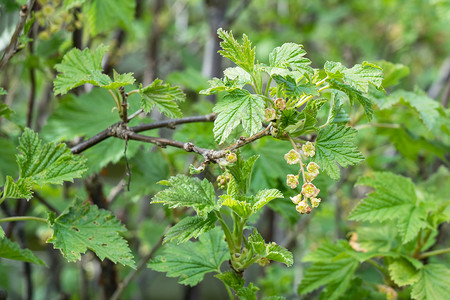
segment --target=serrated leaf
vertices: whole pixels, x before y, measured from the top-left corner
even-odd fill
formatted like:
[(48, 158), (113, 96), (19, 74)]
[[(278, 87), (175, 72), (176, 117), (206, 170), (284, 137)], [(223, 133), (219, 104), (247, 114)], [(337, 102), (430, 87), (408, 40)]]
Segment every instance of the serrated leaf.
[(243, 69), (239, 67), (231, 67), (224, 70), (224, 74), (230, 81), (228, 82), (236, 82), (239, 87), (242, 87), (247, 84), (251, 83), (252, 79), (249, 73), (248, 73)]
[(418, 274), (418, 270), (409, 262), (403, 258), (399, 258), (390, 263), (388, 267), (390, 277), (397, 285), (401, 286), (410, 285), (417, 281), (419, 278)]
[(165, 247), (162, 255), (153, 259), (148, 263), (148, 267), (153, 270), (161, 272), (167, 272), (167, 277), (180, 277), (178, 283), (187, 285), (194, 286), (203, 280), (204, 275), (211, 272), (215, 272), (220, 273), (220, 266), (225, 260), (229, 259), (229, 251), (225, 242), (223, 233), (218, 227), (200, 236), (199, 241), (195, 242), (189, 241), (180, 245), (170, 245)]
[(350, 121), (350, 117), (349, 116), (345, 111), (342, 104), (338, 93), (333, 91), (331, 99), (332, 102), (331, 107), (331, 112), (327, 121), (328, 123), (345, 124)]
[(440, 104), (436, 101), (425, 94), (421, 94), (402, 90), (399, 90), (394, 92), (383, 100), (384, 104), (379, 108), (384, 109), (391, 107), (395, 103), (403, 102), (415, 109), (419, 114), (420, 117), (423, 122), (430, 130), (434, 128), (437, 120), (439, 119), (439, 114), (438, 109), (440, 108)]
[(248, 240), (249, 244), (252, 248), (254, 252), (261, 256), (264, 256), (266, 253), (266, 244), (260, 233), (255, 229), (253, 233), (249, 235)]
[[(319, 95), (318, 89), (315, 84), (307, 84), (309, 83), (302, 84), (298, 84), (294, 78), (288, 75), (286, 76), (277, 75), (273, 75), (273, 79), (275, 80), (277, 84), (283, 88), (287, 97), (295, 99), (299, 99), (305, 95), (310, 95), (315, 96)], [(294, 102), (293, 105), (294, 107), (296, 102)]]
[(328, 300), (337, 299), (344, 294), (349, 287), (355, 271), (359, 265), (357, 260), (350, 258), (343, 258), (330, 262), (316, 262), (308, 269), (306, 271), (303, 278), (298, 287), (298, 293), (303, 295), (319, 288), (324, 285), (333, 285), (333, 290), (327, 292)]
[(130, 85), (134, 83), (135, 82), (135, 78), (133, 77), (133, 73), (128, 73), (120, 74), (113, 70), (113, 82), (109, 83), (111, 84), (100, 86), (107, 89), (116, 89), (122, 86)]
[(29, 200), (32, 198), (32, 192), (33, 182), (31, 178), (19, 178), (15, 183), (13, 178), (7, 175), (6, 180), (4, 187), (3, 193), (1, 194), (2, 198), (11, 198), (15, 199), (22, 198)]
[(48, 183), (53, 184), (61, 184), (65, 181), (73, 182), (73, 178), (80, 178), (82, 174), (86, 171), (85, 160), (83, 157), (73, 155), (69, 149), (63, 144), (48, 143), (43, 145), (37, 134), (30, 129), (26, 128), (19, 141), (18, 149), (20, 153), (17, 157), (17, 162), (19, 166), (19, 173), (21, 178), (30, 177), (32, 181), (41, 186)]
[(159, 183), (170, 187), (156, 194), (151, 203), (162, 203), (169, 206), (170, 208), (181, 207), (193, 207), (199, 216), (204, 216), (214, 210), (218, 209), (216, 202), (214, 188), (212, 184), (205, 179), (202, 181), (197, 178), (193, 178), (183, 175), (172, 176), (169, 180), (159, 182)]
[(28, 249), (21, 249), (19, 245), (12, 241), (7, 238), (4, 238), (4, 233), (0, 226), (0, 232), (3, 232), (3, 236), (0, 235), (0, 258), (4, 258), (9, 259), (21, 261), (28, 262), (40, 265), (47, 266), (42, 260), (37, 257)]
[(344, 92), (349, 97), (350, 103), (351, 104), (352, 104), (356, 101), (360, 103), (363, 107), (366, 115), (369, 121), (372, 119), (373, 111), (373, 101), (366, 97), (363, 93), (349, 85), (340, 82), (334, 79), (330, 79), (328, 82), (330, 83), (330, 87), (337, 90)]
[[(239, 194), (245, 195), (249, 188), (251, 180), (253, 168), (255, 163), (258, 159), (260, 155), (254, 155), (245, 161), (239, 152), (237, 156), (237, 161), (233, 164), (226, 167), (232, 176), (232, 180), (229, 185), (229, 190), (228, 194), (235, 197), (234, 193)], [(232, 189), (235, 189), (235, 191), (231, 192)]]
[(255, 198), (255, 202), (252, 207), (252, 211), (256, 212), (263, 207), (272, 200), (278, 198), (282, 198), (284, 197), (282, 193), (279, 190), (275, 189), (266, 189), (258, 192)]
[(106, 0), (94, 0), (86, 3), (83, 7), (83, 11), (87, 16), (87, 26), (92, 36), (117, 28), (117, 27), (126, 28), (133, 24), (135, 11), (135, 1)]
[(252, 205), (251, 203), (244, 201), (238, 200), (234, 198), (230, 195), (221, 195), (219, 204), (222, 206), (226, 206), (233, 210), (235, 212), (242, 218), (247, 218), (251, 215), (253, 214)]
[(283, 263), (287, 266), (292, 266), (293, 262), (293, 255), (290, 251), (283, 247), (273, 242), (266, 245), (266, 253), (265, 257), (271, 260), (277, 261)]
[(337, 243), (325, 242), (321, 244), (318, 248), (311, 252), (306, 255), (301, 261), (308, 262), (331, 262), (334, 258), (340, 254), (349, 250), (349, 246), (347, 241), (339, 240)]
[(106, 258), (110, 259), (112, 262), (135, 268), (133, 256), (126, 240), (119, 235), (120, 232), (125, 232), (126, 228), (108, 211), (100, 209), (96, 206), (85, 203), (80, 199), (75, 199), (69, 208), (57, 218), (49, 217), (49, 223), (53, 230), (53, 235), (47, 242), (53, 243), (55, 249), (59, 249), (67, 260), (74, 262), (81, 259), (81, 254), (85, 253), (87, 249), (92, 250), (102, 260)]
[(370, 221), (368, 222), (383, 221), (393, 219), (397, 219), (397, 227), (402, 238), (403, 244), (414, 238), (418, 233), (420, 229), (426, 227), (425, 219), (427, 215), (426, 211), (420, 207), (416, 205), (417, 199), (414, 185), (410, 179), (402, 176), (386, 172), (379, 172), (374, 174), (374, 178), (368, 177), (363, 177), (358, 180), (357, 184), (370, 186), (376, 189), (367, 195), (367, 197), (357, 205), (350, 215), (350, 219), (360, 221)]
[(358, 131), (352, 128), (333, 124), (334, 125), (329, 125), (319, 131), (315, 144), (316, 153), (313, 159), (320, 166), (321, 170), (325, 171), (332, 179), (337, 180), (340, 178), (340, 171), (338, 167), (338, 164), (343, 167), (350, 165), (355, 165), (365, 158), (353, 143)]
[(230, 81), (227, 76), (223, 79), (213, 78), (214, 79), (208, 81), (210, 87), (206, 89), (200, 91), (199, 93), (203, 95), (209, 95), (216, 94), (223, 91), (227, 91), (230, 92), (238, 88), (242, 88), (243, 86), (244, 85), (240, 84), (238, 80), (234, 80)]
[(280, 68), (284, 69), (288, 68), (294, 71), (306, 72), (313, 75), (313, 69), (309, 66), (311, 63), (310, 59), (305, 58), (306, 52), (303, 48), (303, 45), (292, 43), (286, 43), (281, 46), (274, 49), (269, 55), (269, 62), (271, 67), (276, 68)]
[(445, 265), (441, 264), (429, 264), (420, 269), (418, 276), (418, 280), (413, 284), (411, 293), (411, 297), (414, 299), (420, 300), (424, 299), (429, 300), (440, 300), (448, 298), (448, 295), (450, 283), (450, 270)]
[(85, 2), (87, 1), (85, 0), (65, 0), (64, 2), (63, 0), (63, 5), (64, 9), (68, 10), (74, 7), (75, 7), (79, 6)]
[(339, 62), (330, 61), (326, 61), (326, 62), (324, 65), (324, 70), (327, 75), (328, 78), (333, 79), (343, 79), (344, 77), (344, 70), (347, 68)]
[(363, 64), (357, 64), (353, 67), (349, 69), (344, 69), (344, 81), (348, 82), (351, 86), (364, 93), (368, 93), (369, 89), (369, 83), (372, 84), (378, 88), (381, 86), (383, 79), (383, 73), (382, 69), (377, 65), (372, 63), (366, 62), (361, 63)]
[(223, 48), (219, 52), (222, 56), (228, 58), (232, 61), (238, 66), (250, 74), (252, 74), (254, 69), (255, 57), (255, 48), (251, 48), (251, 43), (247, 36), (244, 33), (242, 40), (242, 44), (240, 44), (234, 37), (231, 31), (228, 32), (220, 28), (217, 32), (218, 36), (223, 40), (220, 44), (221, 48)]
[(394, 64), (390, 62), (386, 61), (380, 61), (378, 62), (377, 62), (381, 67), (383, 69), (384, 77), (382, 84), (382, 86), (386, 88), (387, 87), (391, 86), (396, 85), (400, 82), (398, 81), (409, 74), (409, 69), (407, 66), (400, 64)]
[(178, 244), (184, 243), (185, 242), (192, 238), (196, 238), (202, 234), (214, 228), (217, 218), (215, 214), (211, 213), (205, 218), (199, 216), (189, 217), (189, 216), (184, 218), (172, 227), (169, 230), (166, 234), (164, 239), (163, 244), (174, 241)]
[(247, 300), (255, 300), (257, 299), (256, 294), (256, 292), (260, 289), (252, 284), (254, 283), (248, 283), (250, 284), (246, 287), (243, 287), (237, 291), (236, 295), (240, 298), (238, 299)]
[(162, 80), (157, 79), (149, 85), (143, 88), (141, 87), (139, 88), (139, 92), (141, 96), (141, 107), (147, 114), (151, 111), (154, 106), (156, 106), (160, 112), (164, 114), (170, 118), (181, 118), (182, 114), (178, 106), (178, 102), (183, 102), (185, 99), (185, 94), (177, 87), (173, 87), (168, 84), (164, 84)]
[(237, 276), (236, 272), (230, 270), (225, 272), (214, 275), (214, 277), (215, 277), (222, 281), (222, 282), (236, 291), (243, 287), (243, 286), (245, 282), (244, 278)]
[(264, 98), (259, 95), (252, 94), (246, 90), (240, 89), (235, 89), (228, 94), (220, 101), (216, 105), (212, 110), (217, 113), (213, 131), (216, 140), (220, 145), (226, 140), (233, 130), (241, 123), (246, 133), (250, 135), (256, 134), (261, 129), (264, 118), (264, 109), (265, 105)]
[(59, 73), (54, 81), (54, 89), (55, 95), (62, 94), (66, 94), (68, 90), (69, 90), (82, 85), (88, 83), (98, 86), (111, 84), (111, 80), (107, 75), (102, 73), (101, 63), (103, 58), (109, 47), (101, 45), (93, 52), (87, 48), (82, 51), (76, 48), (74, 48), (65, 54), (60, 64), (55, 65), (55, 68)]

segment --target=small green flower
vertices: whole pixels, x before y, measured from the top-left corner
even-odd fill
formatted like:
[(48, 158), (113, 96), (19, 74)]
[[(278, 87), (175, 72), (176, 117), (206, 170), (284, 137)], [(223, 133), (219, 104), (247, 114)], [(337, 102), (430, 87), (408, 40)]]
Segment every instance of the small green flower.
[(310, 162), (307, 166), (307, 170), (312, 176), (313, 174), (315, 178), (319, 173), (320, 166), (316, 163), (314, 162)]
[(293, 189), (297, 187), (299, 183), (298, 178), (299, 177), (291, 174), (288, 174), (287, 177), (287, 185), (291, 187)]
[(302, 195), (300, 194), (297, 195), (293, 197), (290, 197), (291, 201), (295, 204), (298, 205), (302, 198)]
[(276, 113), (275, 109), (271, 108), (266, 108), (265, 111), (265, 121), (268, 122), (275, 120), (276, 120)]
[(236, 153), (229, 153), (231, 154), (227, 155), (226, 160), (227, 162), (231, 164), (231, 163), (235, 163), (237, 161), (237, 157)]
[(321, 198), (314, 198), (316, 197), (310, 199), (312, 207), (315, 208), (317, 208), (319, 205), (321, 201)]
[(313, 157), (315, 154), (315, 149), (314, 145), (311, 142), (307, 142), (306, 144), (302, 146), (302, 150), (305, 155), (311, 157)]
[(302, 194), (307, 198), (311, 198), (315, 197), (319, 194), (320, 190), (315, 187), (314, 184), (310, 183), (304, 183), (302, 187)]
[(300, 154), (298, 152), (293, 149), (291, 149), (284, 157), (288, 164), (297, 164), (300, 160)]

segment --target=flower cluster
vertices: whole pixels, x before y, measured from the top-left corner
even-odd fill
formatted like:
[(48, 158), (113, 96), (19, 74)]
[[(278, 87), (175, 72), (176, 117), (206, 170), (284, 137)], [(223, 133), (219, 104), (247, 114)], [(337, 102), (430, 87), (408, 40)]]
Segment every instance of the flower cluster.
[[(295, 149), (290, 150), (284, 157), (288, 164), (300, 164), (300, 171), (298, 175), (288, 174), (287, 177), (287, 185), (293, 189), (295, 189), (299, 184), (299, 179), (301, 173), (303, 176), (303, 183), (301, 192), (295, 196), (290, 198), (296, 206), (296, 210), (301, 214), (309, 214), (313, 208), (317, 208), (322, 200), (317, 197), (320, 191), (312, 182), (318, 175), (320, 167), (316, 162), (309, 162), (305, 170), (302, 158), (315, 156), (315, 148), (313, 143), (308, 142), (302, 146), (301, 153)], [(308, 203), (308, 199), (311, 204), (311, 207)]]

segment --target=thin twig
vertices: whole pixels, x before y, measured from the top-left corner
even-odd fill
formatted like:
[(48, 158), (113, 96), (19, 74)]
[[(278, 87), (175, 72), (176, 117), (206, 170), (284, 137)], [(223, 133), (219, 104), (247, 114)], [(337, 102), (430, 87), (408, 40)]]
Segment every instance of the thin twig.
[(10, 43), (6, 49), (2, 58), (0, 61), (0, 72), (1, 72), (10, 59), (16, 54), (18, 45), (18, 40), (22, 32), (27, 18), (31, 7), (33, 7), (35, 0), (28, 0), (27, 4), (22, 6), (19, 15), (19, 20), (16, 26), (16, 28), (11, 39)]
[(170, 227), (166, 228), (165, 233), (160, 237), (158, 241), (153, 247), (149, 254), (148, 254), (144, 257), (142, 259), (139, 263), (136, 269), (132, 271), (125, 277), (123, 281), (118, 284), (118, 287), (114, 293), (111, 298), (111, 300), (116, 300), (120, 298), (125, 289), (128, 285), (136, 276), (147, 264), (149, 260), (153, 257), (154, 254), (159, 248), (162, 244), (165, 234), (168, 230)]

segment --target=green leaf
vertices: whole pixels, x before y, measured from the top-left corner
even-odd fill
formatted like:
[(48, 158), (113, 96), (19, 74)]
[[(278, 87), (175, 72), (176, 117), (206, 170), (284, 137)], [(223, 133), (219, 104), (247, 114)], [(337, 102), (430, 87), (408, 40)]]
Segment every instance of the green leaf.
[(228, 94), (220, 101), (216, 105), (213, 110), (218, 114), (214, 124), (214, 135), (219, 144), (222, 144), (236, 127), (242, 122), (242, 125), (245, 131), (250, 135), (256, 134), (261, 129), (264, 118), (264, 110), (265, 104), (263, 96), (252, 94), (246, 90), (240, 89), (235, 89)]
[(416, 236), (420, 230), (426, 226), (425, 219), (427, 215), (426, 211), (417, 205), (417, 199), (414, 185), (410, 179), (402, 176), (384, 172), (374, 173), (374, 178), (366, 177), (360, 178), (356, 184), (361, 185), (372, 186), (375, 190), (367, 195), (367, 197), (357, 205), (350, 215), (351, 220), (375, 222), (376, 221), (383, 221), (397, 219), (397, 227), (404, 243), (408, 242)]
[(284, 197), (282, 193), (279, 190), (275, 189), (266, 189), (258, 192), (255, 198), (255, 202), (252, 207), (252, 211), (256, 212), (263, 207), (272, 200), (278, 198), (282, 198)]
[(293, 262), (293, 255), (290, 251), (283, 247), (273, 242), (266, 245), (266, 253), (265, 257), (271, 260), (277, 261), (283, 263), (288, 267), (292, 266)]
[(2, 227), (0, 225), (0, 239), (3, 239), (5, 237), (5, 233)]
[(373, 101), (368, 98), (360, 91), (354, 88), (349, 85), (342, 83), (334, 79), (330, 79), (329, 81), (330, 85), (331, 88), (344, 92), (349, 98), (351, 104), (352, 104), (356, 101), (360, 103), (363, 107), (365, 111), (365, 113), (369, 121), (372, 119), (373, 111)]
[(304, 262), (330, 262), (337, 256), (344, 252), (349, 251), (349, 245), (347, 241), (339, 240), (336, 244), (329, 242), (325, 242), (320, 245), (317, 249), (307, 254), (303, 259)]
[(332, 94), (331, 101), (332, 101), (331, 108), (331, 113), (329, 114), (329, 118), (326, 122), (331, 123), (341, 124), (343, 125), (350, 121), (350, 117), (349, 116), (345, 111), (341, 102), (339, 94), (337, 92), (333, 92)]
[(248, 240), (249, 244), (252, 248), (254, 252), (261, 256), (264, 256), (266, 253), (266, 244), (260, 233), (255, 229), (253, 233), (249, 235)]
[(429, 300), (439, 300), (448, 298), (448, 295), (450, 283), (450, 270), (445, 265), (441, 264), (429, 264), (420, 269), (418, 276), (418, 280), (413, 284), (412, 288), (411, 297), (414, 299), (420, 300), (424, 299)]
[[(237, 193), (245, 195), (249, 188), (251, 180), (253, 168), (255, 163), (258, 159), (260, 155), (252, 155), (249, 159), (245, 161), (239, 152), (237, 155), (237, 161), (233, 164), (226, 167), (232, 176), (232, 180), (233, 184), (230, 184), (229, 187), (235, 185), (236, 185)], [(227, 192), (231, 195), (233, 193)]]
[(71, 205), (60, 216), (56, 218), (50, 214), (49, 223), (53, 230), (53, 235), (47, 242), (53, 243), (55, 249), (60, 249), (64, 257), (69, 261), (74, 262), (81, 259), (81, 254), (85, 253), (87, 249), (92, 250), (102, 260), (106, 258), (110, 259), (112, 262), (135, 268), (133, 256), (126, 240), (119, 235), (119, 232), (125, 232), (126, 228), (108, 211), (100, 209), (96, 206), (85, 203), (80, 199), (75, 199)]
[(410, 285), (416, 282), (419, 278), (418, 274), (418, 270), (408, 261), (402, 258), (399, 258), (390, 263), (388, 267), (390, 277), (397, 285), (401, 286)]
[(157, 79), (149, 85), (143, 88), (140, 86), (139, 91), (141, 98), (141, 107), (147, 114), (151, 111), (154, 106), (156, 106), (160, 112), (164, 114), (170, 118), (181, 118), (182, 114), (178, 106), (177, 102), (183, 102), (185, 99), (185, 95), (180, 88), (176, 87), (172, 87), (168, 84), (164, 84), (162, 80)]
[(192, 238), (196, 238), (202, 234), (214, 228), (217, 218), (214, 213), (210, 213), (205, 219), (199, 216), (189, 217), (189, 216), (184, 218), (171, 228), (170, 229), (165, 236), (163, 243), (164, 244), (168, 242), (176, 241), (177, 245), (185, 242)]
[(221, 195), (219, 204), (222, 206), (226, 206), (230, 208), (235, 212), (242, 218), (247, 218), (253, 214), (252, 205), (251, 203), (244, 201), (238, 200), (234, 198), (230, 195)]
[(269, 55), (269, 62), (271, 67), (276, 68), (280, 68), (284, 69), (288, 68), (294, 71), (299, 71), (302, 73), (306, 72), (313, 75), (313, 69), (309, 66), (311, 63), (310, 59), (305, 58), (306, 52), (303, 48), (303, 45), (292, 43), (286, 43), (281, 46), (274, 49)]
[(26, 128), (23, 134), (19, 140), (19, 144), (18, 149), (20, 153), (17, 157), (17, 162), (19, 166), (19, 173), (21, 178), (29, 177), (37, 184), (41, 186), (48, 183), (53, 184), (61, 184), (65, 181), (73, 182), (73, 178), (80, 178), (82, 174), (86, 171), (85, 163), (85, 159), (79, 156), (74, 156), (68, 148), (63, 144), (47, 143), (41, 147), (41, 141), (36, 133), (31, 130)]
[(238, 66), (250, 74), (252, 74), (254, 69), (255, 57), (255, 48), (251, 48), (251, 43), (247, 36), (244, 33), (242, 40), (242, 44), (240, 44), (234, 37), (231, 31), (229, 32), (219, 28), (217, 32), (218, 36), (223, 40), (220, 44), (221, 48), (223, 48), (219, 52), (222, 56), (228, 58), (232, 61)]
[(400, 82), (398, 81), (409, 74), (409, 69), (407, 66), (400, 64), (394, 64), (390, 62), (382, 60), (377, 63), (381, 66), (382, 70), (383, 68), (384, 78), (382, 84), (382, 86), (386, 88), (387, 87), (396, 85)]
[(349, 82), (350, 85), (360, 91), (368, 94), (369, 88), (369, 83), (372, 84), (378, 88), (381, 86), (383, 79), (383, 71), (378, 65), (367, 62), (363, 62), (362, 64), (357, 64), (350, 69), (345, 69), (343, 73), (344, 73), (344, 81)]
[(113, 82), (109, 83), (111, 84), (100, 86), (107, 89), (116, 89), (122, 86), (130, 85), (134, 83), (135, 82), (135, 78), (133, 77), (133, 73), (118, 74), (114, 69), (113, 71)]
[(107, 0), (95, 0), (84, 3), (83, 11), (87, 16), (87, 26), (92, 36), (114, 29), (118, 27), (125, 28), (129, 28), (134, 21), (135, 7), (135, 1)]
[(239, 67), (231, 67), (224, 70), (224, 74), (230, 81), (231, 82), (236, 82), (238, 87), (242, 88), (244, 85), (252, 83), (252, 79), (249, 73), (248, 73), (243, 69)]
[(240, 298), (238, 299), (247, 300), (257, 300), (257, 297), (256, 292), (260, 289), (252, 284), (254, 283), (248, 283), (250, 284), (246, 287), (243, 287), (237, 291), (236, 295)]
[(42, 260), (37, 257), (28, 249), (21, 249), (19, 245), (12, 241), (7, 238), (4, 238), (4, 233), (0, 226), (0, 231), (3, 232), (3, 236), (0, 239), (0, 258), (4, 258), (9, 259), (21, 261), (28, 262), (40, 265), (47, 266)]
[(33, 182), (31, 178), (19, 178), (15, 183), (13, 178), (9, 176), (7, 176), (3, 191), (2, 198), (11, 198), (15, 199), (22, 198), (29, 200), (32, 198), (32, 192)]
[(226, 244), (224, 240), (224, 234), (218, 227), (200, 236), (199, 241), (195, 242), (189, 241), (180, 245), (175, 245), (171, 244), (165, 247), (162, 255), (153, 259), (148, 263), (148, 267), (153, 270), (161, 272), (167, 272), (167, 277), (180, 277), (178, 283), (187, 285), (194, 286), (203, 280), (204, 275), (211, 272), (215, 272), (220, 273), (220, 266), (225, 260), (229, 259), (229, 252)]
[(7, 93), (7, 91), (2, 87), (0, 87), (0, 97), (2, 95), (6, 95)]
[(214, 277), (215, 277), (222, 281), (222, 282), (236, 291), (243, 287), (245, 283), (245, 281), (243, 277), (241, 277), (237, 276), (236, 272), (235, 272), (231, 270), (225, 272), (214, 275)]
[(353, 143), (358, 131), (350, 127), (340, 126), (334, 124), (325, 127), (319, 131), (315, 144), (316, 153), (313, 159), (320, 166), (321, 170), (325, 171), (332, 179), (337, 180), (340, 178), (340, 172), (337, 164), (343, 167), (350, 165), (354, 165), (365, 159)]
[(381, 106), (380, 109), (385, 109), (390, 107), (396, 103), (404, 103), (413, 108), (418, 112), (420, 117), (423, 122), (430, 130), (434, 128), (439, 117), (439, 113), (438, 109), (441, 107), (439, 103), (425, 94), (423, 94), (401, 90), (399, 90), (394, 92), (383, 100), (386, 104)]
[(207, 89), (202, 90), (198, 93), (205, 95), (217, 94), (218, 93), (224, 91), (230, 92), (238, 88), (242, 88), (243, 86), (243, 82), (237, 79), (236, 80), (232, 80), (230, 81), (228, 77), (226, 77), (222, 80), (223, 79), (213, 78), (214, 79), (208, 81), (210, 87)]
[(68, 90), (69, 90), (82, 85), (88, 83), (98, 86), (107, 85), (111, 83), (111, 79), (107, 75), (102, 73), (101, 63), (103, 58), (109, 47), (101, 45), (93, 52), (87, 48), (82, 51), (76, 48), (74, 48), (65, 54), (60, 64), (55, 65), (55, 68), (59, 73), (54, 81), (54, 89), (55, 95), (62, 94), (66, 94)]
[(7, 105), (1, 102), (0, 103), (0, 117), (3, 117), (7, 119), (10, 119), (11, 115), (12, 114), (14, 113)]
[(298, 287), (298, 293), (302, 295), (317, 289), (324, 285), (332, 285), (333, 289), (328, 291), (328, 300), (337, 299), (344, 294), (349, 287), (355, 271), (359, 265), (358, 261), (352, 258), (344, 257), (345, 258), (337, 259), (331, 262), (316, 262), (308, 269), (306, 271), (303, 278)]
[[(295, 99), (299, 99), (305, 95), (310, 95), (315, 96), (319, 95), (318, 89), (315, 84), (311, 84), (307, 83), (303, 84), (297, 84), (296, 80), (292, 77), (288, 75), (286, 76), (277, 75), (273, 75), (274, 79), (279, 86), (283, 88), (287, 97)], [(294, 102), (292, 106), (295, 106), (296, 102)]]
[(64, 9), (68, 10), (74, 7), (78, 7), (79, 6), (85, 2), (87, 1), (85, 0), (64, 0), (63, 3)]
[(184, 207), (193, 207), (199, 216), (205, 216), (210, 212), (214, 210), (218, 210), (218, 206), (216, 203), (214, 188), (212, 184), (205, 179), (202, 181), (197, 178), (193, 178), (183, 175), (172, 176), (169, 180), (160, 181), (159, 184), (165, 185), (170, 187), (156, 194), (151, 203), (162, 203), (169, 206), (169, 208)]

